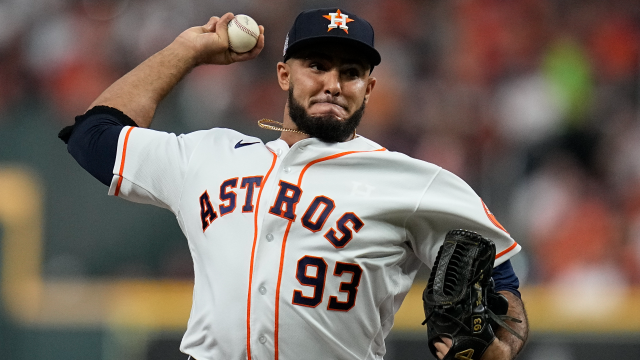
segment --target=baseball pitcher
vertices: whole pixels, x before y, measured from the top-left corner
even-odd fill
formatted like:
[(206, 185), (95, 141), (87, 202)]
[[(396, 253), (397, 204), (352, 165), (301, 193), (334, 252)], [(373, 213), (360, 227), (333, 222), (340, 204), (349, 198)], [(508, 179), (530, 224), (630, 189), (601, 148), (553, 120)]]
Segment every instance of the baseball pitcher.
[(239, 54), (229, 49), (227, 26), (234, 14), (211, 18), (207, 24), (186, 30), (167, 46), (107, 88), (74, 123), (59, 134), (78, 163), (109, 188), (110, 195), (171, 210), (188, 241), (195, 273), (192, 311), (179, 349), (195, 360), (258, 359), (382, 359), (385, 354), (385, 338), (392, 328), (396, 314), (422, 263), (433, 270), (424, 294), (425, 314), (416, 314), (416, 322), (426, 321), (429, 347), (438, 359), (513, 359), (524, 344), (528, 331), (525, 313), (509, 258), (520, 251), (520, 247), (491, 214), (479, 196), (461, 179), (438, 166), (389, 150), (355, 133), (377, 81), (371, 73), (382, 59), (374, 46), (374, 30), (367, 21), (343, 9), (311, 9), (298, 15), (284, 42), (283, 60), (276, 67), (278, 85), (288, 94), (282, 122), (262, 119), (261, 126), (281, 132), (279, 139), (267, 143), (230, 129), (216, 128), (178, 135), (148, 129), (160, 100), (194, 67), (209, 64), (222, 65), (254, 59), (264, 47), (264, 27), (253, 50)]

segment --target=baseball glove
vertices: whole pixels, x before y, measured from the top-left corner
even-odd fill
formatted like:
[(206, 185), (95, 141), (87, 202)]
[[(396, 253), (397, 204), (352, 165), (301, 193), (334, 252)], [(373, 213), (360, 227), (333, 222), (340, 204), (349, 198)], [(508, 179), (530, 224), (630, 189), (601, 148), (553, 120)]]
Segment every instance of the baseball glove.
[(476, 233), (465, 230), (453, 230), (446, 234), (444, 243), (439, 250), (426, 287), (423, 293), (423, 301), (426, 318), (423, 324), (427, 323), (428, 343), (431, 353), (436, 356), (434, 342), (441, 341), (440, 337), (449, 337), (452, 341), (452, 346), (443, 360), (479, 360), (495, 338), (493, 327), (502, 326), (520, 339), (523, 338), (509, 327), (503, 320), (522, 322), (507, 315), (508, 299), (494, 290), (492, 274), (496, 252), (493, 242)]

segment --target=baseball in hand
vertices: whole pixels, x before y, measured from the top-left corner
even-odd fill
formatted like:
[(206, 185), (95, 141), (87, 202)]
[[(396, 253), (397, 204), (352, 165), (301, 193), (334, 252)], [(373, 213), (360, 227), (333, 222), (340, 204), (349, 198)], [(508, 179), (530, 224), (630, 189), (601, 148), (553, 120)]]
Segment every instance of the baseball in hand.
[(255, 20), (246, 15), (240, 14), (234, 17), (228, 24), (228, 36), (230, 49), (237, 53), (243, 53), (251, 50), (257, 43), (260, 32), (259, 27)]

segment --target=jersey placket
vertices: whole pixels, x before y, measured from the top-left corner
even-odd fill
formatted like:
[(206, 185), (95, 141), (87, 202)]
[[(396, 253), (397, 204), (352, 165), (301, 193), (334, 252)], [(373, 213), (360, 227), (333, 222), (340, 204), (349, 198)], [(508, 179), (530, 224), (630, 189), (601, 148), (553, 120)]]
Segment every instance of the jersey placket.
[(335, 159), (349, 154), (374, 151), (385, 151), (386, 149), (346, 151), (337, 153), (332, 151), (321, 153), (305, 154), (305, 149), (309, 140), (303, 140), (293, 145), (290, 150), (286, 147), (273, 149), (278, 158), (273, 173), (265, 183), (265, 192), (260, 199), (261, 203), (259, 213), (258, 239), (254, 253), (253, 272), (251, 287), (251, 308), (248, 312), (250, 328), (248, 335), (251, 340), (248, 350), (252, 359), (273, 358), (278, 360), (279, 356), (279, 324), (279, 307), (286, 304), (286, 300), (291, 294), (280, 294), (281, 285), (285, 282), (291, 280), (287, 277), (295, 274), (288, 274), (284, 268), (286, 249), (289, 233), (295, 222), (299, 221), (298, 217), (302, 210), (293, 208), (293, 218), (289, 218), (285, 215), (277, 215), (269, 212), (273, 206), (278, 213), (277, 199), (286, 188), (299, 189), (300, 193), (294, 207), (303, 197), (302, 178), (307, 170), (313, 165), (317, 163)]
[(280, 267), (280, 260), (284, 250), (283, 238), (291, 225), (289, 219), (269, 214), (269, 210), (273, 205), (280, 189), (280, 181), (294, 182), (296, 178), (291, 166), (291, 151), (283, 143), (271, 150), (277, 157), (272, 173), (264, 184), (264, 189), (260, 199), (257, 223), (257, 235), (253, 258), (253, 267), (250, 288), (250, 304), (247, 312), (248, 320), (248, 357), (254, 359), (277, 358), (276, 327), (277, 292)]

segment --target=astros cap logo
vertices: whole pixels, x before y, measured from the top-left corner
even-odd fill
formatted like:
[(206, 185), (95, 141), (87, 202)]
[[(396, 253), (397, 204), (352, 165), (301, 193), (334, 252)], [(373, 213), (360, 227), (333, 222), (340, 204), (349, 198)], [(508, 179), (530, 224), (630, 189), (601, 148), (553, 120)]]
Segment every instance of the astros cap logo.
[(322, 16), (332, 22), (328, 25), (328, 32), (338, 27), (343, 30), (348, 34), (348, 28), (347, 23), (354, 21), (353, 19), (349, 19), (347, 15), (341, 13), (339, 8), (336, 13), (329, 13), (329, 15), (324, 15)]
[[(353, 13), (334, 7), (329, 8), (313, 9), (301, 12), (296, 18), (286, 37), (283, 52), (283, 58), (285, 62), (294, 54), (301, 49), (315, 46), (321, 43), (344, 43), (357, 49), (371, 66), (371, 70), (381, 62), (380, 55), (374, 46), (374, 30), (370, 23)], [(336, 29), (338, 31), (330, 31)]]

